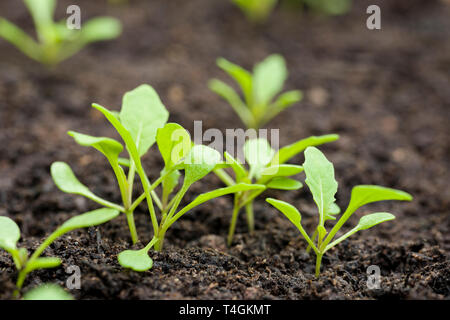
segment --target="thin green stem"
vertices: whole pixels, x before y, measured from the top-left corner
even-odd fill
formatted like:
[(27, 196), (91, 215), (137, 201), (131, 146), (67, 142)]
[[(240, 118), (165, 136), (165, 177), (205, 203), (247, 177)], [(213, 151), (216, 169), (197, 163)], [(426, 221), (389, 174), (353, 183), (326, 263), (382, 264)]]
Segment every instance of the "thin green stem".
[(252, 236), (254, 233), (254, 228), (255, 230), (254, 221), (254, 215), (253, 206), (253, 202), (250, 202), (245, 206), (246, 212), (247, 221), (248, 225), (249, 232)]
[(218, 169), (216, 169), (213, 171), (226, 186), (231, 186), (235, 184), (235, 182), (228, 173), (224, 170), (220, 168)]
[(133, 211), (128, 211), (126, 212), (125, 212), (129, 228), (132, 241), (133, 244), (136, 244), (138, 241), (138, 236), (135, 224), (134, 216)]
[[(317, 227), (313, 234), (311, 238), (313, 243), (314, 243), (318, 233)], [(307, 253), (309, 253), (311, 249), (311, 247), (309, 244), (306, 250)]]
[(233, 239), (234, 236), (237, 219), (239, 212), (240, 208), (238, 205), (239, 200), (237, 195), (235, 195), (235, 198), (233, 210), (232, 217), (229, 229), (228, 237), (227, 238), (227, 242), (228, 246), (231, 246)]
[(352, 229), (345, 234), (340, 237), (331, 243), (327, 245), (323, 251), (324, 252), (328, 251), (330, 249), (346, 239), (358, 231), (360, 230), (356, 227)]
[(316, 278), (318, 278), (320, 274), (321, 260), (322, 262), (323, 253), (319, 253), (318, 255), (317, 253), (316, 259), (316, 263), (315, 274)]

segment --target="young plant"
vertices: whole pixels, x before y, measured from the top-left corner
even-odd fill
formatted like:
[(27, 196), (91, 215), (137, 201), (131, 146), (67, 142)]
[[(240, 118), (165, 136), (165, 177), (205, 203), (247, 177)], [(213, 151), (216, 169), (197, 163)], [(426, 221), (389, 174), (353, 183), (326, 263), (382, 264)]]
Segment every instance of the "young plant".
[(302, 99), (302, 92), (298, 90), (290, 91), (283, 93), (274, 99), (281, 91), (287, 78), (288, 74), (285, 61), (281, 55), (274, 54), (269, 56), (254, 67), (253, 74), (239, 66), (230, 62), (223, 58), (217, 59), (217, 65), (234, 79), (238, 84), (242, 90), (245, 102), (244, 102), (236, 91), (222, 81), (217, 79), (213, 79), (209, 81), (209, 88), (227, 101), (237, 114), (247, 128), (259, 129), (282, 111)]
[(277, 3), (277, 0), (232, 0), (233, 3), (240, 8), (240, 9), (252, 23), (260, 23), (266, 21), (268, 17), (273, 10)]
[(336, 220), (335, 214), (337, 213), (335, 201), (335, 195), (337, 191), (338, 185), (334, 177), (334, 168), (331, 162), (328, 161), (321, 151), (314, 147), (308, 147), (305, 152), (305, 161), (303, 165), (306, 176), (306, 182), (313, 196), (314, 201), (318, 208), (319, 218), (319, 222), (312, 237), (309, 236), (301, 225), (301, 214), (294, 206), (282, 201), (270, 198), (265, 200), (271, 204), (285, 215), (298, 229), (316, 255), (316, 263), (315, 276), (319, 277), (322, 258), (327, 251), (358, 231), (365, 230), (383, 222), (395, 219), (392, 214), (385, 212), (372, 213), (361, 217), (358, 224), (348, 232), (336, 239), (334, 237), (344, 224), (358, 208), (370, 203), (386, 200), (393, 200), (412, 201), (412, 196), (405, 192), (398, 190), (372, 185), (360, 185), (353, 188), (349, 205), (341, 217), (328, 233), (324, 223), (328, 220)]
[(267, 140), (261, 138), (248, 140), (245, 144), (243, 148), (245, 159), (249, 166), (249, 171), (236, 159), (225, 151), (225, 157), (235, 174), (235, 179), (231, 178), (223, 169), (216, 169), (215, 172), (224, 183), (230, 186), (236, 183), (244, 183), (262, 185), (265, 187), (258, 190), (251, 190), (239, 192), (235, 194), (233, 212), (227, 240), (228, 245), (232, 244), (234, 234), (238, 215), (241, 209), (245, 208), (249, 232), (253, 234), (254, 228), (254, 221), (253, 202), (261, 193), (267, 189), (292, 190), (296, 190), (302, 187), (302, 183), (288, 177), (298, 174), (304, 170), (302, 166), (286, 164), (291, 158), (302, 152), (309, 146), (314, 146), (319, 145), (337, 140), (339, 136), (335, 134), (320, 136), (313, 136), (296, 142), (282, 148), (277, 153), (272, 148)]
[[(52, 178), (61, 191), (68, 193), (81, 195), (94, 201), (105, 207), (112, 208), (118, 210), (126, 215), (127, 220), (133, 244), (139, 241), (134, 219), (134, 210), (145, 198), (145, 193), (133, 202), (134, 183), (136, 172), (143, 178), (148, 179), (144, 173), (141, 163), (141, 157), (146, 154), (156, 140), (157, 129), (163, 127), (167, 121), (169, 114), (155, 90), (147, 85), (142, 85), (124, 95), (120, 113), (110, 112), (95, 103), (93, 107), (108, 115), (118, 125), (119, 129), (115, 126), (126, 142), (126, 147), (130, 157), (126, 158), (119, 157), (124, 148), (121, 143), (111, 138), (103, 137), (95, 137), (71, 131), (67, 132), (78, 144), (94, 148), (102, 153), (108, 161), (116, 177), (121, 196), (122, 204), (115, 204), (96, 195), (77, 179), (69, 165), (63, 162), (56, 162), (52, 164), (51, 169)], [(161, 201), (154, 191), (151, 191), (158, 207), (162, 208)], [(129, 167), (126, 175), (123, 167)]]
[(56, 0), (23, 0), (32, 17), (35, 25), (38, 41), (35, 40), (12, 22), (0, 17), (0, 36), (15, 46), (30, 58), (43, 64), (51, 66), (59, 63), (75, 54), (89, 43), (94, 42), (112, 39), (118, 37), (121, 32), (121, 25), (118, 20), (110, 17), (100, 17), (89, 20), (79, 30), (73, 29), (69, 29), (66, 25), (66, 20), (55, 22), (53, 18), (56, 5)]
[(49, 283), (51, 284), (44, 284), (32, 289), (23, 295), (23, 300), (41, 300), (39, 301), (46, 300), (72, 300), (75, 298), (63, 289), (63, 288), (58, 285)]
[(16, 223), (11, 219), (4, 216), (0, 216), (0, 248), (4, 249), (10, 254), (19, 273), (16, 284), (16, 289), (14, 296), (18, 296), (25, 280), (28, 274), (34, 270), (57, 267), (61, 264), (61, 260), (56, 257), (40, 257), (45, 249), (53, 243), (56, 239), (73, 230), (95, 226), (102, 224), (116, 218), (119, 214), (118, 210), (104, 208), (85, 213), (71, 218), (62, 224), (58, 229), (48, 236), (44, 242), (30, 256), (26, 248), (18, 248), (17, 243), (20, 238), (20, 230)]

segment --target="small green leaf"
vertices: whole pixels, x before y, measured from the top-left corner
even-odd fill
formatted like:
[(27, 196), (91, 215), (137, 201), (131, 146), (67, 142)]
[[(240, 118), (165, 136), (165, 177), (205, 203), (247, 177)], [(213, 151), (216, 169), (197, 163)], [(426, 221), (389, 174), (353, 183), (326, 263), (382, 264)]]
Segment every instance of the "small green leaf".
[(78, 133), (73, 131), (69, 131), (68, 134), (79, 144), (83, 146), (92, 147), (96, 149), (106, 156), (109, 159), (117, 161), (120, 153), (123, 151), (123, 146), (117, 141), (113, 139), (105, 137), (94, 137), (89, 135)]
[(289, 91), (281, 94), (274, 103), (273, 106), (277, 111), (277, 113), (278, 113), (294, 104), (298, 102), (303, 98), (303, 93), (299, 90), (292, 90), (294, 91)]
[(332, 204), (329, 209), (325, 217), (325, 220), (336, 220), (336, 219), (335, 215), (339, 214), (341, 211), (339, 207), (336, 203), (332, 203)]
[(69, 165), (63, 162), (54, 162), (51, 166), (51, 175), (57, 187), (63, 192), (82, 195), (87, 197), (91, 197), (95, 196), (90, 190), (77, 179)]
[(392, 200), (411, 201), (413, 196), (403, 191), (374, 185), (360, 185), (353, 188), (351, 195), (351, 199), (346, 212), (355, 212), (359, 208), (367, 204), (380, 201), (388, 200)]
[(355, 227), (359, 230), (365, 230), (383, 222), (393, 220), (395, 219), (395, 216), (389, 213), (384, 212), (380, 212), (378, 213), (374, 213), (366, 215), (360, 218), (358, 225)]
[(251, 139), (246, 142), (243, 147), (244, 153), (245, 158), (250, 167), (250, 178), (254, 177), (258, 180), (261, 176), (262, 172), (266, 166), (270, 163), (275, 153), (267, 140), (262, 138), (256, 139)]
[(192, 145), (189, 133), (181, 126), (175, 123), (167, 123), (163, 128), (159, 128), (157, 131), (156, 139), (159, 150), (163, 158), (166, 168), (169, 169), (175, 164), (177, 163), (187, 155), (191, 149)]
[(94, 210), (71, 218), (65, 222), (62, 226), (58, 228), (58, 232), (66, 233), (73, 230), (83, 228), (95, 226), (102, 224), (111, 220), (117, 217), (121, 213), (117, 210), (108, 208), (102, 208), (100, 209)]
[(252, 98), (252, 76), (250, 72), (235, 64), (223, 58), (217, 59), (217, 64), (220, 68), (226, 72), (238, 83), (242, 90), (247, 101), (247, 103), (251, 102)]
[(190, 151), (184, 162), (185, 176), (184, 185), (191, 185), (195, 182), (201, 179), (213, 170), (221, 161), (221, 157), (218, 151), (212, 148), (202, 145), (195, 145)]
[(273, 165), (265, 168), (261, 173), (262, 179), (267, 179), (273, 177), (286, 177), (295, 175), (302, 172), (304, 170), (303, 167), (298, 165), (283, 164), (281, 165)]
[(126, 93), (123, 98), (122, 108), (120, 112), (120, 121), (123, 125), (130, 133), (137, 147), (140, 156), (144, 155), (156, 140), (157, 129), (163, 127), (167, 121), (169, 114), (164, 106), (155, 90), (150, 85), (141, 85), (135, 89)]
[[(178, 184), (181, 173), (177, 170), (174, 170), (167, 175), (165, 177), (162, 181), (163, 188), (163, 192), (164, 192), (166, 197), (168, 197), (172, 192)], [(165, 176), (165, 170), (164, 168), (161, 172), (161, 176)]]
[(53, 17), (56, 6), (56, 0), (24, 0), (24, 2), (28, 8), (33, 18), (34, 22), (38, 28), (43, 28), (41, 27), (49, 26), (53, 24)]
[(284, 147), (279, 150), (277, 154), (274, 158), (278, 160), (280, 164), (284, 163), (288, 161), (293, 157), (302, 152), (309, 146), (317, 146), (325, 143), (332, 142), (338, 139), (340, 137), (336, 134), (329, 134), (331, 135), (316, 136), (312, 136), (298, 141), (294, 143)]
[(248, 173), (247, 172), (240, 162), (232, 156), (227, 152), (225, 150), (224, 155), (226, 161), (231, 167), (235, 173), (236, 177), (236, 182), (240, 182), (242, 179), (246, 177)]
[(153, 264), (153, 260), (149, 256), (147, 250), (143, 249), (139, 250), (126, 250), (122, 252), (118, 255), (118, 260), (121, 266), (125, 268), (129, 268), (135, 271), (140, 272), (146, 271), (152, 268)]
[(53, 284), (45, 284), (28, 291), (24, 296), (23, 300), (73, 300), (74, 298), (62, 288), (60, 286)]
[(125, 167), (130, 167), (130, 160), (126, 158), (120, 157), (118, 159), (118, 164)]
[(305, 151), (305, 161), (303, 165), (306, 175), (306, 183), (309, 187), (319, 211), (320, 219), (320, 224), (322, 224), (331, 206), (335, 201), (335, 195), (337, 191), (338, 184), (334, 177), (334, 168), (332, 163), (327, 160), (327, 159), (320, 150), (314, 147), (308, 147)]
[(26, 269), (28, 273), (34, 270), (43, 269), (53, 268), (58, 266), (61, 265), (61, 261), (59, 258), (53, 257), (41, 257), (35, 259), (31, 261), (26, 265)]
[(113, 39), (118, 37), (121, 33), (122, 29), (121, 23), (117, 19), (109, 17), (97, 17), (90, 20), (83, 24), (80, 33), (80, 39), (85, 43), (107, 40)]
[(282, 89), (288, 74), (284, 58), (280, 55), (274, 54), (269, 56), (264, 60), (255, 66), (253, 74), (253, 94), (256, 104), (267, 105)]
[(16, 250), (16, 245), (20, 237), (20, 230), (16, 223), (10, 218), (4, 216), (0, 216), (0, 247), (9, 252)]
[(301, 215), (300, 213), (295, 207), (288, 203), (283, 201), (271, 198), (267, 198), (266, 201), (272, 205), (285, 215), (298, 229), (301, 229)]
[(288, 178), (282, 177), (275, 177), (267, 183), (266, 187), (271, 189), (288, 190), (297, 190), (301, 188), (303, 186), (302, 183), (296, 180)]

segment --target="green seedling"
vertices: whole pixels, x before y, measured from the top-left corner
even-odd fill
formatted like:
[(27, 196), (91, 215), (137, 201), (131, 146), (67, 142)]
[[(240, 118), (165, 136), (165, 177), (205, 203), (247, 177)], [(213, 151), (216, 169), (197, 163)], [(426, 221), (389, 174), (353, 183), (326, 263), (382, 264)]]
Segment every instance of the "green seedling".
[(395, 219), (395, 216), (386, 212), (381, 212), (369, 214), (361, 217), (358, 224), (346, 233), (334, 240), (336, 234), (357, 209), (367, 204), (385, 200), (393, 200), (412, 201), (412, 196), (405, 192), (399, 190), (372, 185), (360, 185), (353, 188), (349, 205), (332, 229), (328, 232), (325, 225), (326, 220), (335, 220), (338, 212), (335, 202), (335, 195), (337, 191), (338, 184), (334, 177), (334, 168), (331, 162), (328, 161), (321, 151), (314, 147), (308, 147), (305, 152), (305, 161), (303, 166), (306, 176), (306, 182), (313, 196), (314, 201), (317, 205), (319, 216), (319, 222), (312, 237), (310, 237), (301, 225), (301, 214), (296, 208), (288, 203), (278, 200), (270, 198), (265, 200), (271, 204), (285, 215), (298, 229), (316, 255), (316, 264), (315, 275), (319, 278), (322, 258), (327, 251), (352, 235), (359, 231), (368, 229), (383, 222)]
[(217, 59), (217, 65), (234, 79), (240, 87), (243, 93), (244, 102), (234, 89), (222, 81), (217, 79), (213, 79), (209, 81), (209, 88), (228, 102), (247, 128), (259, 129), (282, 111), (291, 106), (302, 99), (302, 92), (298, 90), (288, 91), (279, 95), (287, 78), (288, 74), (284, 58), (281, 55), (275, 54), (269, 56), (254, 67), (253, 74), (239, 66), (230, 62), (223, 58)]
[[(100, 106), (95, 104), (93, 106), (107, 115), (126, 142), (126, 148), (129, 154), (128, 158), (119, 157), (124, 148), (121, 143), (111, 138), (103, 137), (95, 137), (71, 131), (67, 132), (78, 144), (94, 148), (102, 153), (108, 161), (115, 175), (121, 195), (122, 204), (115, 204), (96, 195), (78, 180), (69, 165), (63, 162), (56, 162), (52, 164), (51, 169), (52, 178), (60, 190), (67, 193), (82, 195), (106, 207), (118, 210), (126, 215), (133, 244), (139, 241), (134, 219), (134, 210), (145, 198), (144, 194), (133, 202), (134, 183), (136, 172), (143, 178), (147, 179), (141, 164), (141, 158), (156, 141), (157, 130), (166, 124), (169, 114), (155, 90), (147, 85), (142, 85), (124, 95), (120, 113), (111, 112)], [(162, 209), (161, 201), (154, 191), (151, 191), (158, 206)], [(128, 167), (128, 174), (123, 170)]]
[(266, 21), (268, 17), (275, 7), (278, 1), (279, 0), (231, 0), (235, 5), (240, 8), (240, 9), (251, 22), (256, 23), (260, 23)]
[(307, 6), (317, 13), (327, 15), (341, 15), (347, 13), (351, 8), (352, 4), (352, 0), (302, 0), (306, 6)]
[(290, 145), (283, 147), (277, 153), (272, 148), (267, 140), (261, 138), (248, 140), (244, 146), (244, 155), (249, 168), (247, 169), (236, 159), (225, 151), (225, 157), (234, 172), (235, 178), (230, 177), (223, 169), (216, 169), (215, 172), (218, 176), (226, 185), (231, 186), (237, 183), (243, 183), (261, 185), (265, 187), (258, 190), (251, 190), (239, 192), (235, 194), (233, 211), (227, 239), (228, 246), (232, 244), (234, 234), (238, 215), (241, 209), (245, 207), (248, 227), (250, 233), (254, 233), (254, 219), (253, 202), (262, 192), (268, 189), (291, 190), (297, 190), (303, 186), (299, 181), (289, 178), (303, 171), (303, 167), (296, 165), (286, 164), (291, 158), (302, 152), (309, 146), (315, 146), (330, 142), (337, 140), (339, 136), (335, 134), (320, 136), (314, 136), (300, 140)]
[(15, 46), (30, 58), (43, 64), (51, 66), (57, 64), (73, 55), (90, 43), (100, 41), (113, 39), (119, 36), (121, 32), (121, 25), (118, 20), (110, 17), (100, 17), (92, 19), (83, 24), (79, 30), (75, 29), (69, 29), (66, 25), (66, 20), (55, 22), (53, 18), (56, 6), (56, 0), (23, 0), (33, 19), (37, 35), (37, 41), (30, 36), (17, 26), (4, 18), (0, 17), (0, 36)]
[(40, 257), (45, 249), (53, 243), (56, 239), (73, 230), (95, 226), (102, 224), (116, 218), (119, 214), (118, 210), (104, 208), (85, 213), (71, 218), (62, 224), (58, 229), (48, 236), (42, 244), (30, 256), (26, 248), (18, 248), (17, 243), (20, 238), (20, 230), (16, 223), (8, 217), (0, 216), (0, 248), (4, 249), (10, 254), (19, 273), (17, 278), (15, 296), (18, 296), (25, 280), (28, 274), (34, 270), (58, 267), (62, 261), (56, 257)]

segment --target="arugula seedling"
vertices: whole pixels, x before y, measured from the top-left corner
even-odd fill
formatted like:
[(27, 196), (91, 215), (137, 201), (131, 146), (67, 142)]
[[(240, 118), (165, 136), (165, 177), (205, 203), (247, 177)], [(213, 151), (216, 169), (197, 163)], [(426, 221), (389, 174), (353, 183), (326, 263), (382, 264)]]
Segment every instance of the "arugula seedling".
[(231, 87), (222, 81), (217, 79), (213, 79), (209, 81), (209, 88), (228, 102), (247, 128), (259, 129), (286, 108), (291, 106), (302, 99), (302, 92), (298, 90), (289, 91), (283, 93), (273, 100), (281, 91), (287, 78), (288, 74), (285, 61), (281, 55), (275, 54), (269, 56), (264, 60), (256, 65), (253, 70), (253, 74), (239, 66), (230, 62), (222, 57), (217, 60), (217, 65), (234, 79), (238, 84), (242, 90), (245, 102), (241, 98), (237, 92)]
[[(108, 112), (108, 116), (116, 123), (117, 129), (126, 143), (126, 147), (130, 157), (126, 158), (119, 157), (124, 148), (121, 143), (111, 138), (103, 137), (95, 137), (71, 131), (68, 133), (79, 145), (93, 147), (104, 155), (110, 164), (118, 183), (122, 201), (121, 205), (110, 202), (96, 195), (77, 179), (69, 165), (63, 162), (55, 162), (51, 167), (52, 178), (59, 189), (64, 192), (81, 195), (94, 201), (105, 207), (116, 209), (126, 214), (127, 220), (133, 244), (139, 241), (134, 219), (134, 210), (145, 198), (144, 194), (133, 202), (133, 189), (136, 172), (149, 183), (141, 164), (141, 157), (146, 154), (156, 140), (157, 129), (163, 127), (167, 122), (169, 114), (155, 90), (148, 85), (142, 85), (124, 95), (120, 113), (113, 113), (96, 104), (92, 105), (103, 113)], [(157, 205), (162, 208), (161, 202), (157, 195), (151, 190), (152, 194)], [(129, 167), (126, 175), (123, 167)]]
[(19, 273), (17, 278), (15, 296), (19, 294), (27, 275), (31, 272), (38, 269), (53, 268), (61, 265), (61, 260), (56, 257), (40, 257), (45, 249), (53, 243), (56, 239), (73, 230), (95, 226), (105, 223), (115, 218), (119, 215), (119, 211), (114, 209), (102, 208), (75, 216), (63, 223), (60, 227), (47, 237), (45, 241), (29, 256), (27, 249), (17, 247), (17, 243), (20, 238), (20, 230), (16, 223), (11, 219), (4, 216), (0, 216), (0, 247), (10, 254)]
[(264, 22), (268, 17), (273, 10), (277, 3), (277, 0), (232, 0), (233, 3), (240, 8), (240, 9), (246, 16), (251, 22), (258, 23)]
[(334, 177), (334, 168), (332, 163), (328, 161), (321, 151), (314, 147), (308, 147), (305, 152), (305, 161), (303, 166), (306, 176), (306, 182), (313, 196), (314, 201), (318, 207), (319, 221), (316, 231), (317, 241), (315, 236), (310, 238), (304, 229), (301, 224), (301, 214), (295, 207), (286, 202), (270, 198), (265, 200), (271, 204), (285, 215), (298, 229), (316, 255), (316, 263), (315, 276), (319, 277), (322, 258), (327, 251), (360, 230), (365, 230), (383, 222), (395, 219), (395, 216), (386, 212), (381, 212), (369, 214), (361, 217), (358, 224), (348, 232), (333, 241), (336, 234), (344, 224), (358, 208), (370, 203), (386, 200), (392, 200), (411, 201), (413, 197), (409, 194), (399, 190), (373, 185), (360, 185), (353, 188), (349, 205), (341, 217), (329, 232), (325, 227), (325, 221), (330, 220), (335, 220), (336, 208), (335, 199), (335, 195), (337, 191), (338, 185)]
[(253, 202), (261, 193), (267, 189), (294, 190), (301, 188), (302, 184), (298, 181), (288, 178), (303, 171), (302, 166), (286, 164), (291, 158), (302, 152), (309, 146), (315, 146), (330, 142), (337, 140), (339, 136), (334, 134), (319, 136), (313, 136), (298, 141), (282, 148), (277, 152), (274, 151), (267, 140), (261, 138), (248, 140), (244, 145), (244, 155), (249, 167), (249, 171), (236, 159), (225, 151), (225, 157), (235, 174), (235, 178), (230, 177), (223, 169), (216, 169), (215, 173), (225, 184), (230, 186), (236, 183), (254, 183), (265, 187), (261, 189), (235, 193), (233, 211), (227, 239), (228, 246), (232, 244), (237, 218), (241, 209), (245, 207), (248, 227), (250, 233), (254, 233), (254, 221)]
[(38, 41), (35, 40), (16, 25), (4, 18), (0, 17), (0, 36), (15, 46), (30, 58), (43, 64), (51, 66), (57, 64), (73, 55), (90, 43), (100, 41), (113, 39), (119, 36), (121, 32), (121, 25), (118, 20), (110, 17), (98, 17), (90, 20), (83, 24), (79, 30), (72, 30), (67, 28), (65, 19), (56, 23), (53, 18), (56, 5), (56, 0), (23, 0), (32, 17), (37, 34)]

